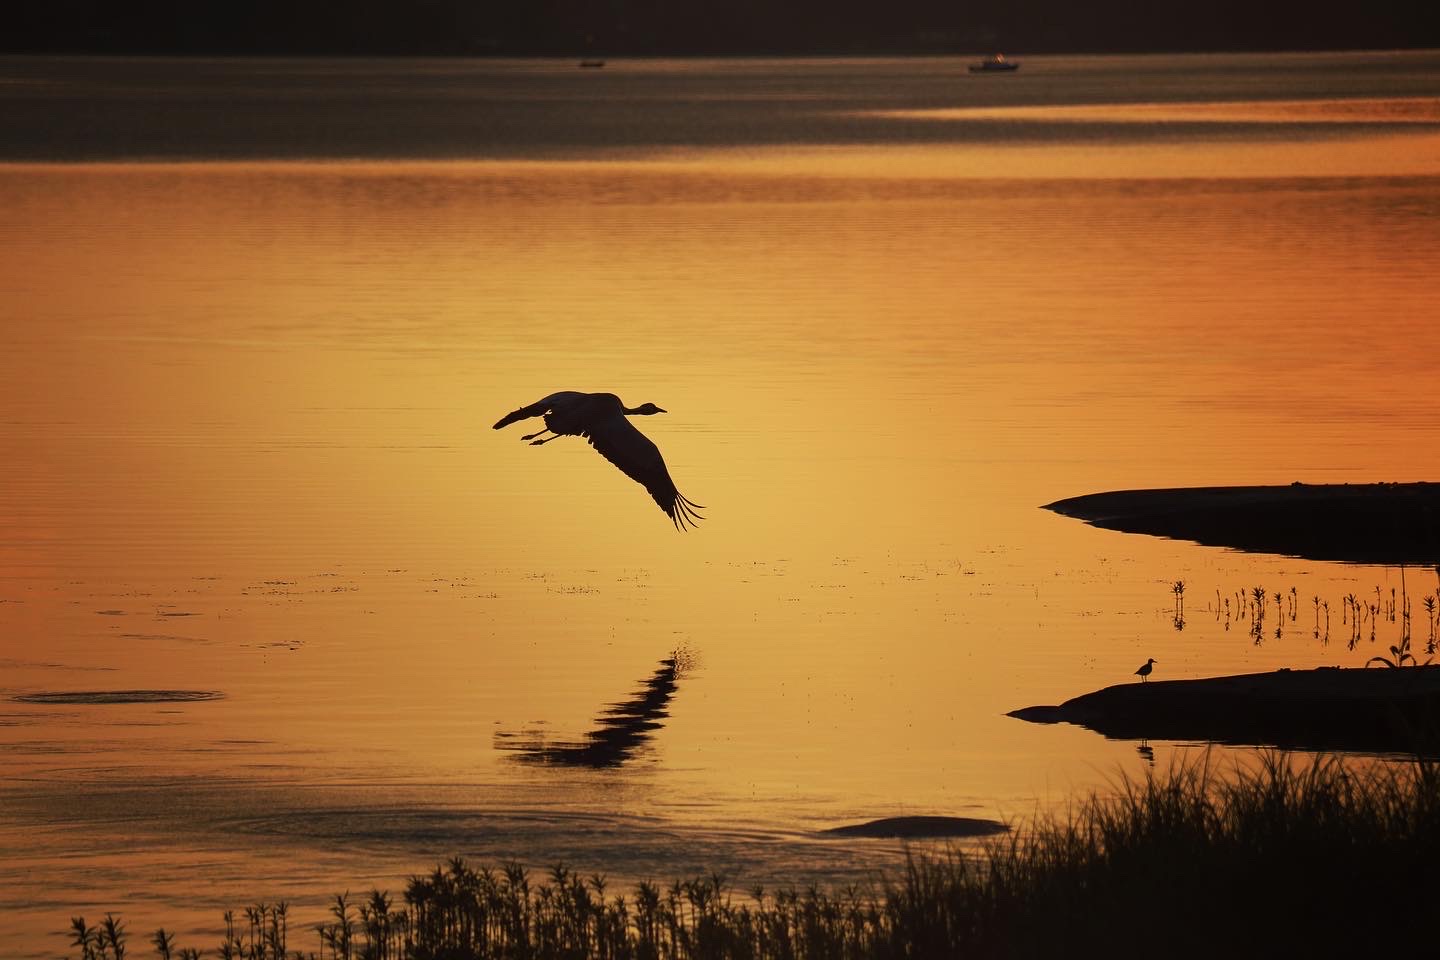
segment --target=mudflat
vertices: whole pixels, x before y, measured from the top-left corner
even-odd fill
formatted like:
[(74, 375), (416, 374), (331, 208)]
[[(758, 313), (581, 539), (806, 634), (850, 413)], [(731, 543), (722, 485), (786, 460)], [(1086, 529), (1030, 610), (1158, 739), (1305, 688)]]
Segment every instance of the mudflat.
[(1044, 508), (1107, 529), (1187, 540), (1202, 544), (1321, 560), (1378, 564), (1440, 565), (1440, 483), (1394, 483), (1203, 487), (1113, 491), (1062, 499)]
[(1005, 824), (994, 820), (952, 816), (922, 815), (912, 815), (886, 818), (828, 829), (820, 832), (825, 836), (839, 837), (896, 838), (941, 838), (978, 837), (1003, 832), (1009, 829)]
[(1157, 739), (1273, 746), (1290, 749), (1333, 750), (1440, 755), (1440, 665), (1338, 669), (1289, 670), (1199, 679), (1123, 683), (1079, 696), (1056, 706), (1034, 706), (1010, 712), (1008, 716), (1039, 723), (1069, 722), (1092, 729), (1111, 739)]

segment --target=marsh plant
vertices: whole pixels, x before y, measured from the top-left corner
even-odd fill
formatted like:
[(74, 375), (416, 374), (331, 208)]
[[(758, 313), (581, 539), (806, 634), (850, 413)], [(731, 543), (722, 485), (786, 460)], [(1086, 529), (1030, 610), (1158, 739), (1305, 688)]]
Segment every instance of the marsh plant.
[[(1391, 654), (1390, 659), (1381, 655), (1372, 656), (1366, 663), (1367, 668), (1371, 663), (1379, 663), (1392, 668), (1403, 667), (1407, 665), (1416, 666), (1420, 665), (1410, 650), (1410, 639), (1408, 635), (1404, 635), (1398, 643), (1390, 646), (1389, 650)], [(1424, 665), (1428, 665), (1430, 661), (1428, 659)]]
[[(1313, 598), (1314, 614), (1314, 623), (1312, 635), (1314, 639), (1318, 640), (1323, 644), (1328, 644), (1329, 640), (1330, 614), (1328, 600), (1324, 600), (1316, 594)], [(1321, 612), (1323, 608), (1324, 622), (1322, 631)]]
[(82, 960), (123, 960), (126, 954), (126, 942), (128, 936), (121, 921), (112, 914), (107, 914), (104, 921), (99, 925), (94, 927), (87, 925), (82, 917), (73, 917), (71, 923), (72, 945), (80, 951), (78, 955)]
[(1437, 622), (1436, 617), (1437, 605), (1436, 596), (1432, 594), (1425, 597), (1422, 603), (1427, 613), (1428, 631), (1426, 650), (1427, 654), (1434, 655), (1437, 649)]
[[(1356, 650), (1365, 641), (1377, 643), (1383, 632), (1395, 631), (1399, 635), (1389, 657), (1371, 657), (1368, 663), (1393, 660), (1401, 655), (1396, 650), (1412, 653), (1415, 613), (1413, 600), (1405, 585), (1405, 574), (1402, 568), (1400, 585), (1389, 589), (1389, 595), (1378, 585), (1365, 593), (1348, 593), (1341, 598), (1339, 606), (1342, 625), (1348, 628), (1347, 650)], [(1281, 641), (1285, 635), (1285, 623), (1298, 621), (1301, 601), (1296, 587), (1273, 591), (1258, 586), (1231, 591), (1228, 595), (1216, 588), (1213, 603), (1214, 619), (1228, 632), (1235, 623), (1247, 622), (1247, 633), (1257, 646), (1269, 638)], [(1423, 597), (1422, 605), (1426, 613), (1425, 655), (1434, 657), (1440, 651), (1440, 591)], [(1311, 636), (1323, 644), (1330, 643), (1331, 603), (1327, 598), (1315, 593), (1311, 599), (1312, 615)], [(1413, 655), (1402, 658), (1407, 666), (1417, 662)]]
[[(1427, 666), (1433, 661), (1433, 655), (1421, 664), (1411, 651), (1411, 619), (1408, 600), (1402, 612), (1400, 637), (1396, 644), (1390, 645), (1389, 650), (1392, 657), (1373, 656), (1366, 661), (1366, 666), (1377, 662), (1393, 668), (1407, 666)], [(1432, 630), (1432, 643), (1427, 646), (1427, 653), (1433, 654), (1433, 628)]]
[(1265, 625), (1267, 593), (1263, 586), (1257, 586), (1252, 589), (1250, 597), (1251, 611), (1251, 620), (1250, 635), (1257, 646), (1263, 642)]
[(1362, 608), (1356, 594), (1347, 594), (1344, 599), (1346, 612), (1342, 619), (1342, 623), (1348, 622), (1350, 629), (1350, 634), (1347, 644), (1347, 649), (1354, 650), (1362, 638), (1361, 625)]
[[(517, 864), (477, 870), (459, 858), (409, 880), (401, 906), (377, 890), (359, 902), (336, 896), (329, 921), (318, 927), (319, 953), (288, 954), (265, 933), (276, 929), (274, 908), (251, 908), (242, 927), (229, 914), (225, 945), (203, 956), (247, 960), (461, 960), (487, 958), (642, 960), (865, 958), (1124, 956), (1211, 957), (1238, 949), (1251, 956), (1374, 956), (1433, 944), (1433, 924), (1424, 909), (1389, 911), (1383, 923), (1336, 921), (1353, 915), (1355, 891), (1428, 891), (1440, 850), (1440, 766), (1429, 762), (1385, 763), (1318, 758), (1302, 762), (1280, 753), (1263, 753), (1257, 763), (1217, 775), (1206, 756), (1134, 779), (1122, 777), (1112, 791), (1083, 800), (1065, 816), (1042, 817), (976, 849), (909, 859), (903, 872), (865, 887), (737, 890), (720, 874), (614, 893), (603, 876), (583, 876), (559, 866), (539, 877)], [(124, 934), (119, 921), (110, 915), (100, 929), (73, 920), (78, 960), (124, 960)], [(163, 959), (175, 949), (173, 938), (159, 930), (152, 940)], [(1194, 924), (1198, 904), (1216, 923)]]

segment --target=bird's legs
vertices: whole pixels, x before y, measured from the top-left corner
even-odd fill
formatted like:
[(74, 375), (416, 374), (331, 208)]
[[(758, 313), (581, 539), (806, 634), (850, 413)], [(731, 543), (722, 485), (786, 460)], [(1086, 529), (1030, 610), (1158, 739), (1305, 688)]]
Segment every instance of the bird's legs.
[[(557, 434), (552, 436), (541, 439), (530, 440), (530, 445), (542, 445), (546, 443), (560, 438), (562, 435)], [(540, 436), (537, 434), (533, 436)]]
[(522, 441), (530, 441), (550, 431), (548, 427), (531, 434), (521, 436)]

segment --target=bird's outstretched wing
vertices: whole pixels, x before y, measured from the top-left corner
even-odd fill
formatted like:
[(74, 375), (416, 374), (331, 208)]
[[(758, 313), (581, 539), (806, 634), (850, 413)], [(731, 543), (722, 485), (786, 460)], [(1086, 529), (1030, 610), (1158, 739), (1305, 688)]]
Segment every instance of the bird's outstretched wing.
[(544, 414), (548, 408), (548, 404), (544, 400), (516, 410), (504, 416), (493, 425), (493, 429), (500, 429), (514, 422)]
[(699, 508), (680, 494), (669, 474), (658, 448), (621, 414), (591, 424), (584, 436), (598, 452), (628, 476), (643, 485), (679, 530), (693, 525), (703, 517), (696, 512)]

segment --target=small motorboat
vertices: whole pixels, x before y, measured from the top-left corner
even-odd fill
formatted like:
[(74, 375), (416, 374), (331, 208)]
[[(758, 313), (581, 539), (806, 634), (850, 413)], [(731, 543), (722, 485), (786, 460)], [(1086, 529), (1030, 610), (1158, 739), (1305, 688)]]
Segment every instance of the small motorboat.
[(579, 62), (579, 67), (585, 69), (599, 69), (606, 67), (606, 61), (602, 59), (584, 59)]
[(1020, 62), (1009, 60), (1002, 54), (996, 53), (987, 56), (975, 63), (970, 64), (968, 68), (970, 72), (1012, 72), (1019, 69)]

